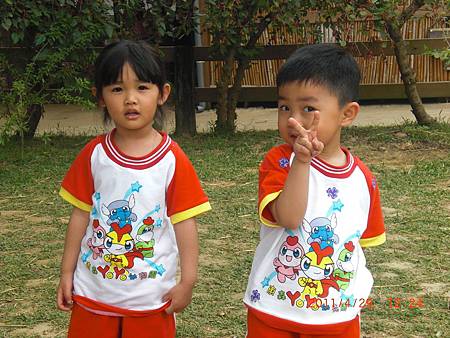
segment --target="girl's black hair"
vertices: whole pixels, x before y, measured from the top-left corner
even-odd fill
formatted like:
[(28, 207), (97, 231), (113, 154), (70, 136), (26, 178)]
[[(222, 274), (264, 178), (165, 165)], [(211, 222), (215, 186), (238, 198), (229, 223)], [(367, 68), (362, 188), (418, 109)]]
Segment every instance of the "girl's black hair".
[[(121, 77), (124, 64), (129, 63), (140, 81), (149, 82), (154, 83), (158, 88), (161, 95), (165, 84), (166, 84), (166, 77), (164, 64), (158, 52), (144, 41), (139, 41), (121, 40), (105, 46), (98, 56), (95, 62), (95, 75), (94, 77), (97, 100), (101, 99), (103, 87), (113, 84)], [(160, 123), (162, 116), (162, 110), (159, 106), (154, 120)], [(110, 122), (110, 117), (105, 106), (104, 111), (104, 122)]]
[(277, 89), (285, 84), (293, 82), (308, 83), (315, 85), (325, 86), (332, 93), (337, 97), (341, 107), (347, 103), (358, 100), (359, 91), (360, 73), (358, 65), (354, 58), (345, 50), (337, 45), (329, 44), (316, 44), (302, 47), (296, 50), (287, 60), (280, 69), (277, 76)]

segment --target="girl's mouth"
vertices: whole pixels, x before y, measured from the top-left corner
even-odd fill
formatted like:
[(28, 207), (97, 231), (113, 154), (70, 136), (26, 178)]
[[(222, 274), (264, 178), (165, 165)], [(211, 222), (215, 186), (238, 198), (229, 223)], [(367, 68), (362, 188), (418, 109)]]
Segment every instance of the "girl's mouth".
[(133, 120), (138, 118), (140, 114), (138, 113), (140, 112), (134, 111), (129, 111), (125, 113), (125, 117), (130, 120)]

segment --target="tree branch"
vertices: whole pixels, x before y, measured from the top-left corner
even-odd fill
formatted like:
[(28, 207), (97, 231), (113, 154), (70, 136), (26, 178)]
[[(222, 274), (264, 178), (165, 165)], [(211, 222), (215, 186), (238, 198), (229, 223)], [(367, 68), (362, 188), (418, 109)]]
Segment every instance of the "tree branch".
[(423, 0), (412, 0), (411, 4), (405, 9), (401, 13), (398, 18), (398, 23), (399, 27), (402, 27), (405, 23), (414, 13), (424, 5), (425, 1)]

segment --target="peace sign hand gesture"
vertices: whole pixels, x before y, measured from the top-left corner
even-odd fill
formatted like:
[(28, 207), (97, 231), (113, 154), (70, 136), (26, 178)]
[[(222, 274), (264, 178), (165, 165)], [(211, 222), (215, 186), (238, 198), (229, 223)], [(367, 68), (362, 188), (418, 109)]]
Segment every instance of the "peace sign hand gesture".
[(305, 129), (298, 121), (291, 117), (288, 121), (288, 127), (291, 131), (292, 135), (296, 137), (296, 138), (293, 144), (293, 148), (295, 155), (294, 160), (304, 163), (309, 163), (313, 157), (319, 155), (322, 151), (324, 147), (323, 143), (317, 139), (318, 126), (320, 117), (319, 111), (314, 111), (314, 115), (312, 124), (310, 129)]

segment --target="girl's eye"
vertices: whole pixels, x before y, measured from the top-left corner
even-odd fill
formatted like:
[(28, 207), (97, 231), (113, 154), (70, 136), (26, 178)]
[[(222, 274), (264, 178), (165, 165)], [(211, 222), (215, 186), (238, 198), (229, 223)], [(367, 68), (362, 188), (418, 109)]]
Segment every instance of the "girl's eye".
[(113, 87), (112, 89), (112, 93), (113, 92), (117, 93), (122, 91), (122, 88), (120, 87)]
[(306, 112), (312, 112), (318, 110), (316, 109), (315, 108), (310, 106), (307, 106), (303, 108), (303, 111)]
[(150, 88), (146, 85), (139, 85), (138, 88), (140, 90), (147, 90)]
[(279, 111), (285, 112), (289, 111), (289, 107), (285, 105), (280, 105), (278, 108)]

